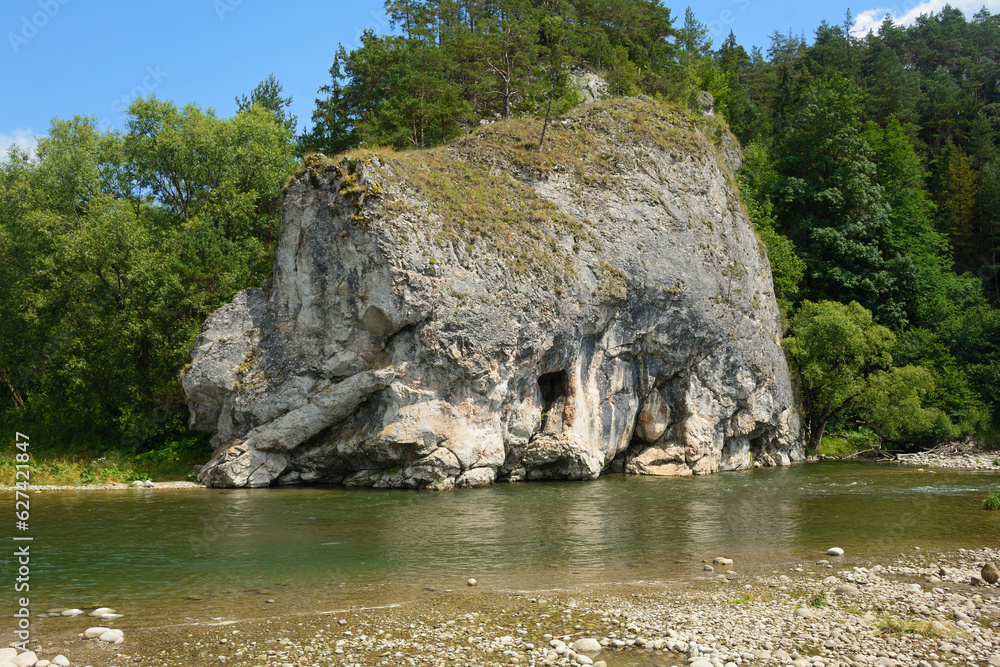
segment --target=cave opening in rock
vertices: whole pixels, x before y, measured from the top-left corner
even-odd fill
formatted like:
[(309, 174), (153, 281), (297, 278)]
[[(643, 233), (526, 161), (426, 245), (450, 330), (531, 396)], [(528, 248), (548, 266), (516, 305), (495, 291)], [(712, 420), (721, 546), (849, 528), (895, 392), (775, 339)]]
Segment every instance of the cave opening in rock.
[(538, 378), (538, 383), (541, 394), (543, 406), (543, 410), (547, 412), (555, 401), (567, 394), (568, 388), (568, 377), (565, 370), (544, 374)]

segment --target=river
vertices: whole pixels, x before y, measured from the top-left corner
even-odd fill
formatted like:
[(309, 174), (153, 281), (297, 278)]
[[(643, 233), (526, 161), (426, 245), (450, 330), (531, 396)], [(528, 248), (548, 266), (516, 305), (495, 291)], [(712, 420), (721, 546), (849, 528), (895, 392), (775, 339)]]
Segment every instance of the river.
[[(524, 483), (450, 492), (321, 488), (76, 491), (35, 493), (32, 499), (31, 595), (34, 608), (107, 606), (179, 619), (192, 604), (224, 616), (252, 601), (295, 598), (297, 609), (342, 603), (375, 604), (427, 589), (459, 588), (471, 577), (490, 589), (556, 588), (621, 581), (679, 580), (704, 576), (702, 561), (721, 556), (735, 559), (737, 568), (776, 568), (805, 559), (818, 560), (830, 546), (840, 546), (850, 555), (873, 557), (912, 548), (941, 549), (994, 545), (1000, 532), (1000, 514), (979, 508), (984, 495), (999, 479), (995, 473), (940, 470), (932, 472), (892, 464), (834, 463), (813, 464), (685, 478), (607, 476), (587, 483)], [(14, 560), (4, 557), (3, 566), (13, 581)]]

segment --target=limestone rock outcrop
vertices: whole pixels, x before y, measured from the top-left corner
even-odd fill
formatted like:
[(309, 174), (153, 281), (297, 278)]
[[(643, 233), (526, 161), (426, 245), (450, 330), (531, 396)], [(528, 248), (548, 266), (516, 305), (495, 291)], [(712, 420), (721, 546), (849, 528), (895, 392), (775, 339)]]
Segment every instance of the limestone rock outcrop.
[(267, 288), (244, 290), (207, 320), (182, 381), (193, 427), (213, 432), (214, 458), (202, 469), (200, 480), (212, 486), (261, 486), (276, 483), (337, 483), (377, 487), (444, 488), (486, 485), (505, 480), (592, 479), (606, 470), (683, 476), (802, 460), (801, 429), (779, 340), (780, 326), (768, 261), (739, 201), (730, 167), (733, 140), (720, 121), (651, 102), (618, 99), (596, 102), (549, 124), (543, 153), (537, 150), (540, 121), (496, 122), (440, 149), (408, 153), (358, 152), (333, 160), (311, 155), (286, 191), (273, 276)]

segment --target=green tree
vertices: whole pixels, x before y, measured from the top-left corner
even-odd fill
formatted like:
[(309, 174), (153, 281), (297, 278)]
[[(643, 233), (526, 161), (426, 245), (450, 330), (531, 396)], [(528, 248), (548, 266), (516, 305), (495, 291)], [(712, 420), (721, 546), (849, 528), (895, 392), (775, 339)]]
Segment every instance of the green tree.
[(752, 70), (752, 60), (744, 48), (736, 42), (735, 33), (731, 32), (719, 50), (717, 61), (719, 69), (726, 80), (726, 95), (717, 102), (717, 108), (725, 116), (732, 131), (740, 140), (743, 146), (760, 137), (763, 131), (763, 117), (753, 95), (750, 85), (750, 78)]
[(935, 229), (933, 220), (936, 207), (926, 187), (927, 173), (910, 139), (909, 129), (893, 117), (883, 129), (869, 120), (863, 136), (871, 149), (873, 162), (876, 168), (875, 179), (881, 187), (888, 217), (883, 246), (887, 257), (887, 264), (895, 276), (895, 291), (891, 297), (904, 308), (906, 321), (913, 323), (927, 323), (940, 312), (946, 299), (946, 277), (951, 270), (951, 250), (945, 237)]
[(993, 159), (984, 166), (980, 175), (980, 182), (977, 195), (977, 211), (982, 243), (982, 267), (985, 273), (983, 277), (988, 281), (993, 292), (1000, 300), (1000, 257), (998, 251), (1000, 244), (1000, 157)]
[(896, 339), (889, 329), (874, 322), (871, 313), (855, 301), (845, 305), (831, 301), (813, 302), (804, 300), (792, 320), (790, 334), (783, 344), (790, 360), (802, 395), (808, 446), (812, 451), (818, 447), (829, 422), (844, 411), (857, 405), (863, 396), (872, 386), (872, 378), (888, 371), (892, 365), (891, 349)]
[(182, 108), (153, 98), (137, 101), (130, 107), (126, 133), (100, 131), (92, 117), (55, 121), (32, 159), (20, 154), (0, 167), (0, 254), (9, 289), (0, 294), (0, 378), (6, 391), (0, 395), (0, 420), (33, 428), (47, 440), (67, 443), (145, 447), (183, 429), (184, 404), (177, 378), (205, 317), (243, 287), (256, 284), (269, 272), (282, 188), (293, 166), (289, 131), (265, 108), (257, 104), (228, 120), (190, 104)]
[(259, 105), (274, 115), (277, 122), (283, 126), (290, 135), (294, 135), (297, 124), (297, 117), (288, 111), (293, 101), (292, 96), (282, 97), (283, 87), (271, 73), (267, 78), (256, 86), (249, 96), (243, 95), (236, 98), (239, 113), (245, 112), (255, 105)]
[(537, 39), (540, 16), (528, 0), (500, 0), (496, 12), (486, 17), (487, 26), (483, 32), (481, 61), (488, 81), (492, 81), (493, 96), (500, 101), (501, 116), (505, 119), (510, 118), (518, 102), (526, 102), (533, 92), (531, 85), (539, 60)]
[(770, 197), (778, 177), (765, 147), (758, 143), (754, 143), (745, 148), (743, 165), (737, 175), (741, 195), (756, 232), (767, 248), (776, 297), (783, 312), (790, 310), (791, 300), (796, 294), (805, 272), (806, 266), (796, 253), (794, 244), (776, 229), (778, 224)]
[[(353, 93), (353, 88), (345, 91), (344, 84), (346, 76), (341, 65), (341, 59), (347, 57), (346, 51), (341, 45), (330, 69), (331, 83), (321, 87), (318, 92), (322, 97), (316, 99), (316, 106), (312, 115), (313, 127), (299, 138), (299, 143), (303, 152), (316, 151), (334, 155), (360, 143), (360, 134), (356, 124), (357, 120), (357, 112)], [(365, 40), (373, 38), (372, 32), (366, 31), (361, 39)]]
[(947, 234), (955, 250), (956, 263), (961, 271), (973, 266), (977, 244), (974, 222), (976, 210), (977, 176), (965, 151), (960, 147), (950, 143), (945, 147), (939, 160), (939, 228)]
[(835, 78), (828, 82), (816, 82), (807, 90), (778, 150), (779, 182), (776, 191), (776, 206), (780, 228), (791, 240), (808, 266), (803, 293), (806, 298), (842, 301), (858, 301), (875, 313), (880, 322), (895, 326), (905, 324), (905, 305), (898, 300), (897, 282), (887, 261), (885, 239), (889, 224), (889, 210), (878, 182), (872, 151), (864, 136), (859, 115), (860, 94), (855, 86), (845, 79)]
[(895, 118), (903, 123), (916, 124), (919, 120), (917, 108), (921, 93), (921, 81), (920, 74), (914, 70), (905, 68), (898, 52), (891, 47), (885, 35), (897, 30), (888, 17), (881, 28), (878, 36), (872, 35), (868, 38), (867, 52), (861, 65), (860, 77), (865, 93), (866, 118), (882, 122), (890, 118)]

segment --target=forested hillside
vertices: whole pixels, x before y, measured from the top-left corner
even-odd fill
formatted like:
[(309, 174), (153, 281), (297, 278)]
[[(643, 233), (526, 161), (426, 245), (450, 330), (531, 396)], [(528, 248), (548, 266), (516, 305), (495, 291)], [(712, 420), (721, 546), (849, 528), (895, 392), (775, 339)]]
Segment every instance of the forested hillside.
[(697, 91), (710, 91), (747, 153), (739, 181), (751, 217), (769, 250), (777, 289), (790, 326), (786, 349), (796, 369), (814, 446), (824, 430), (858, 431), (890, 443), (921, 443), (989, 431), (1000, 424), (1000, 268), (996, 248), (1000, 231), (1000, 18), (983, 11), (969, 19), (952, 7), (904, 28), (885, 22), (878, 34), (856, 39), (844, 25), (821, 24), (812, 39), (775, 33), (767, 52), (741, 47), (735, 35), (714, 46), (690, 9), (680, 18), (657, 0), (398, 0), (385, 5), (395, 31), (389, 35), (365, 34), (358, 50), (338, 49), (308, 129), (298, 136), (279, 83), (272, 78), (241, 99), (236, 117), (152, 98), (133, 103), (124, 131), (100, 131), (94, 118), (55, 120), (33, 156), (14, 150), (0, 166), (0, 412), (3, 424), (67, 447), (142, 451), (189, 439), (178, 379), (204, 318), (241, 288), (258, 285), (269, 275), (283, 187), (303, 152), (377, 145), (418, 150), (462, 135), (481, 122), (521, 116), (554, 117), (580, 101), (568, 74), (573, 66), (585, 66), (605, 77), (614, 96), (643, 94), (693, 108)]

